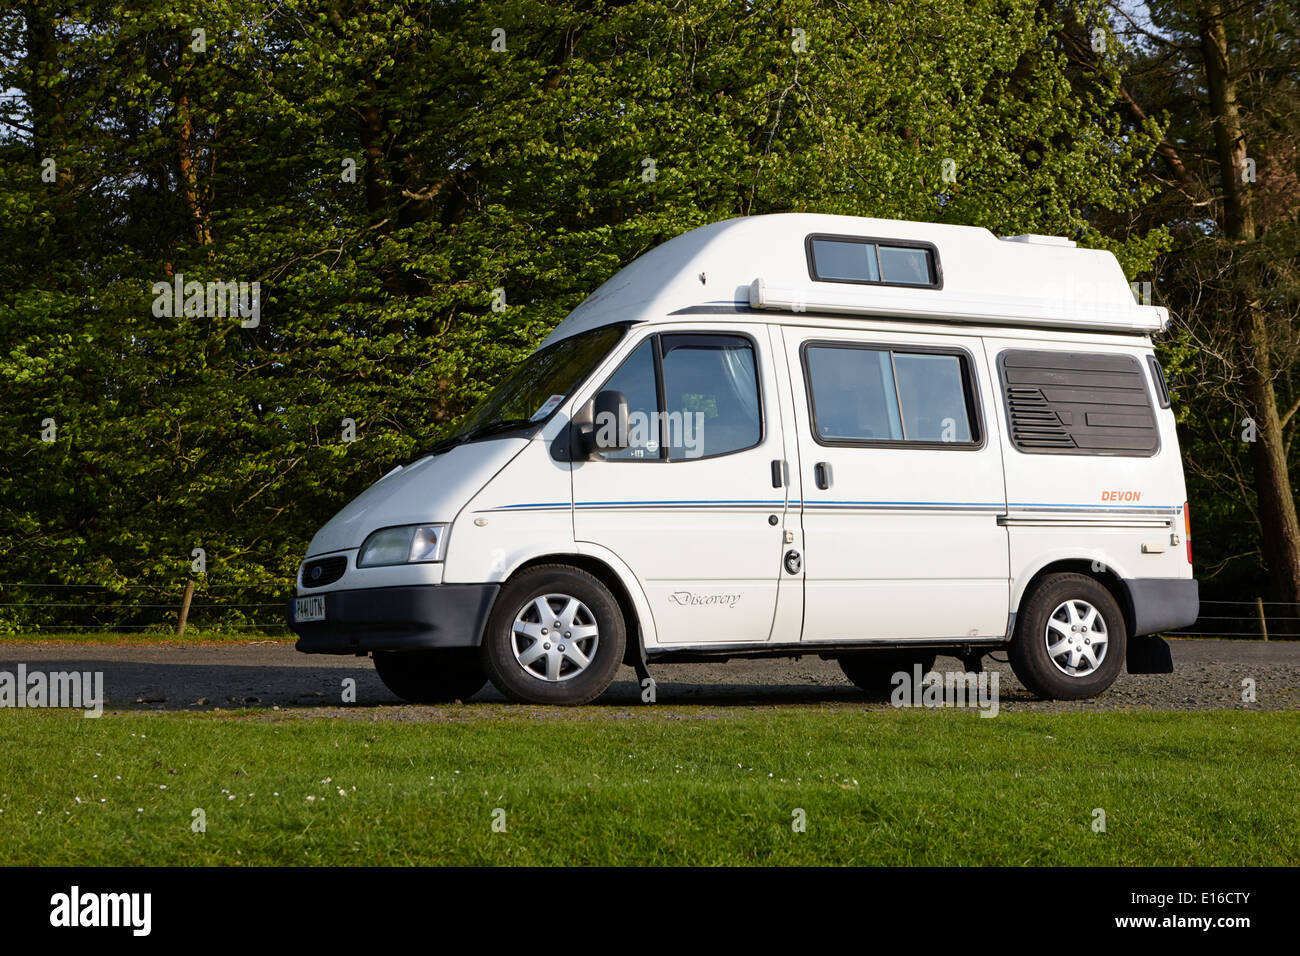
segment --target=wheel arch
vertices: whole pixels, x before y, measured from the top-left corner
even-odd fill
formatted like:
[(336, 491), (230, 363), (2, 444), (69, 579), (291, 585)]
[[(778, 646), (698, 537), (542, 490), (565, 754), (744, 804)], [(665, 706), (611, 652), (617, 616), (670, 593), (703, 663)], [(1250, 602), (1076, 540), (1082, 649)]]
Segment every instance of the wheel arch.
[(627, 638), (623, 663), (635, 666), (643, 655), (646, 642), (646, 630), (641, 623), (643, 618), (642, 609), (638, 604), (637, 597), (644, 601), (638, 587), (636, 597), (616, 569), (608, 562), (597, 556), (572, 552), (555, 552), (530, 558), (513, 569), (507, 581), (534, 567), (559, 564), (571, 566), (587, 572), (602, 582), (611, 592), (618, 603), (624, 619)]
[(1077, 573), (1094, 579), (1104, 586), (1116, 601), (1124, 618), (1126, 633), (1133, 635), (1136, 619), (1133, 599), (1126, 581), (1109, 565), (1092, 559), (1078, 558), (1064, 558), (1051, 561), (1036, 570), (1020, 587), (1014, 607), (1017, 617), (1026, 600), (1037, 588), (1044, 578), (1057, 573)]

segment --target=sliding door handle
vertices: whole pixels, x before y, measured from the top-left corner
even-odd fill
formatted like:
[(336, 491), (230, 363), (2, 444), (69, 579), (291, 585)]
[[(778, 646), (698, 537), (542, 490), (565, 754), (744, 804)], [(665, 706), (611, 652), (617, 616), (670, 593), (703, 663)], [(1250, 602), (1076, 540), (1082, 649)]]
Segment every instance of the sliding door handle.
[(832, 467), (828, 462), (820, 462), (815, 465), (814, 471), (816, 484), (819, 489), (825, 490), (830, 488), (833, 482)]
[(771, 479), (773, 488), (781, 488), (784, 484), (784, 462), (781, 460), (771, 460)]

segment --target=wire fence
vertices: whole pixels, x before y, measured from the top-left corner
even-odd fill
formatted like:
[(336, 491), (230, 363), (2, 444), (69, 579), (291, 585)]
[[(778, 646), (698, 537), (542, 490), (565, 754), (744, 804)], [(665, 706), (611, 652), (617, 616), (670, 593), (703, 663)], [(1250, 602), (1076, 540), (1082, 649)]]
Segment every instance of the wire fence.
[[(292, 585), (286, 585), (282, 597), (268, 593), (268, 588), (236, 584), (204, 584), (183, 616), (184, 586), (169, 590), (160, 585), (128, 584), (123, 585), (0, 582), (0, 631), (20, 632), (135, 631), (169, 631), (182, 634), (186, 627), (202, 630), (232, 631), (251, 630), (288, 633), (284, 617), (285, 599), (292, 591)], [(1201, 600), (1201, 614), (1192, 626), (1169, 632), (1169, 636), (1269, 640), (1300, 640), (1300, 604), (1258, 598), (1250, 601)], [(65, 600), (80, 591), (92, 599), (96, 592), (111, 593), (151, 590), (160, 600), (146, 602), (119, 600)], [(264, 596), (278, 600), (214, 602), (207, 592), (240, 591), (239, 597)], [(12, 595), (58, 591), (59, 600), (10, 600)], [(174, 600), (161, 601), (173, 593)]]
[[(192, 588), (184, 581), (173, 587), (160, 584), (92, 584), (21, 582), (0, 582), (0, 632), (19, 633), (99, 632), (170, 632), (182, 636), (186, 630), (288, 632), (284, 619), (285, 599), (293, 591), (293, 585), (211, 584), (196, 581)], [(224, 593), (230, 600), (219, 600)]]
[(1200, 616), (1192, 626), (1169, 633), (1174, 636), (1270, 640), (1300, 640), (1300, 605), (1294, 602), (1268, 601), (1257, 598), (1252, 601), (1201, 600)]

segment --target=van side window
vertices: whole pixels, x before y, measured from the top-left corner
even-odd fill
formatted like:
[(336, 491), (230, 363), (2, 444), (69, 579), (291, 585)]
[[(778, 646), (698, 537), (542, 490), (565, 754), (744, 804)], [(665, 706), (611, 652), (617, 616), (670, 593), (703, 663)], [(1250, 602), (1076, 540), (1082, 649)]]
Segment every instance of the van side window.
[(978, 419), (973, 413), (973, 391), (966, 356), (950, 352), (908, 351), (835, 343), (810, 343), (804, 347), (805, 376), (811, 401), (815, 438), (822, 444), (868, 444), (887, 443), (973, 447), (979, 443)]
[(756, 362), (752, 342), (743, 336), (716, 334), (666, 334), (661, 336), (662, 370), (665, 395), (665, 420), (670, 460), (677, 461), (725, 454), (756, 446), (763, 436)]
[(937, 249), (930, 243), (823, 234), (812, 234), (805, 239), (809, 274), (813, 281), (942, 288), (942, 274), (939, 266)]
[(603, 460), (624, 461), (681, 461), (726, 454), (755, 446), (762, 440), (762, 420), (756, 358), (752, 341), (741, 335), (700, 333), (654, 335), (641, 342), (601, 388), (625, 393), (629, 410), (628, 449), (602, 454)]
[(809, 384), (814, 403), (816, 436), (830, 440), (901, 440), (903, 436), (901, 418), (891, 370), (889, 352), (863, 348), (827, 347), (809, 347), (806, 354)]
[(629, 411), (628, 447), (622, 450), (603, 453), (604, 460), (656, 460), (662, 457), (657, 412), (660, 406), (656, 376), (654, 340), (648, 339), (637, 347), (602, 388), (624, 392), (627, 398)]
[(1151, 371), (1152, 377), (1157, 389), (1157, 395), (1160, 407), (1165, 408), (1171, 407), (1171, 397), (1167, 381), (1157, 358), (1153, 355), (1147, 355), (1146, 360)]
[(909, 441), (968, 443), (972, 440), (960, 358), (956, 354), (894, 353), (894, 369), (900, 403), (903, 411), (905, 436)]
[(1141, 365), (1134, 356), (1125, 354), (1016, 350), (1001, 351), (998, 362), (1012, 444), (1021, 452), (1034, 454), (1097, 455), (1149, 457), (1159, 451), (1159, 436), (1152, 401)]

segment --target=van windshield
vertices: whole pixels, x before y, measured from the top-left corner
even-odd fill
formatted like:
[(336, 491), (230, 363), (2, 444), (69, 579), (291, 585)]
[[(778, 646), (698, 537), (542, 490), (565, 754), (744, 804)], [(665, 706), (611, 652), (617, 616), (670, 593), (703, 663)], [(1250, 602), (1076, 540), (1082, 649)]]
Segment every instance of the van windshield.
[(613, 325), (591, 330), (566, 338), (530, 355), (508, 375), (480, 404), (465, 417), (449, 437), (438, 442), (429, 452), (436, 454), (454, 445), (540, 424), (560, 406), (626, 332), (626, 325)]

